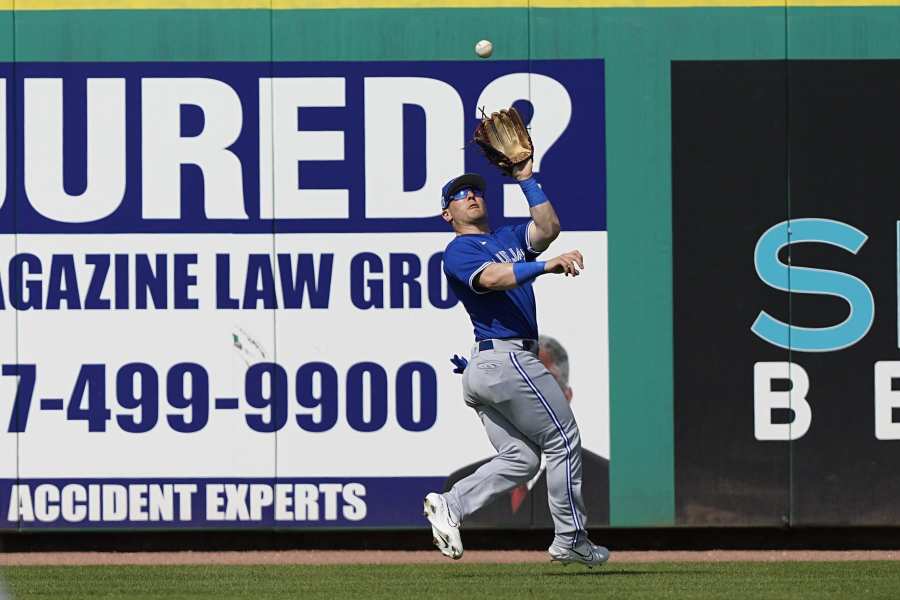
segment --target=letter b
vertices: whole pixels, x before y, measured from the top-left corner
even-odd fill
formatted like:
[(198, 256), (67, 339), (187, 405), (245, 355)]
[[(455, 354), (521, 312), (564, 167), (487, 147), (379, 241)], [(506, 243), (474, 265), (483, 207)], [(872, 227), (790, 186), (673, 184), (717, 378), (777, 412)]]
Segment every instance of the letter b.
[[(787, 441), (799, 439), (805, 435), (810, 426), (812, 417), (811, 408), (807, 400), (809, 389), (809, 378), (806, 372), (801, 366), (791, 362), (760, 362), (754, 364), (754, 433), (757, 440), (764, 441)], [(793, 418), (790, 423), (772, 423), (772, 412), (775, 408), (792, 410)], [(773, 391), (772, 380), (789, 380), (791, 384), (790, 391)]]

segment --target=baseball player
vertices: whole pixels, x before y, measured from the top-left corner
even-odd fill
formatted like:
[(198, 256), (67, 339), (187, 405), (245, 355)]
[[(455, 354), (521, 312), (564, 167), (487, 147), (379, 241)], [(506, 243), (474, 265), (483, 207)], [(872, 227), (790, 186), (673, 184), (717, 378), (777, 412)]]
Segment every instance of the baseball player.
[(577, 277), (584, 266), (582, 254), (576, 249), (543, 262), (536, 259), (558, 235), (560, 227), (555, 210), (533, 176), (531, 156), (510, 167), (508, 171), (518, 182), (530, 206), (531, 221), (526, 224), (490, 230), (484, 197), (485, 181), (479, 174), (464, 174), (449, 181), (442, 189), (442, 216), (457, 234), (444, 251), (444, 269), (452, 288), (465, 307), (473, 323), (476, 341), (463, 375), (464, 399), (478, 414), (497, 455), (443, 494), (429, 493), (424, 500), (425, 514), (432, 527), (435, 544), (445, 556), (458, 560), (463, 554), (459, 525), (473, 512), (520, 484), (530, 481), (540, 468), (542, 451), (546, 457), (548, 501), (555, 529), (554, 539), (548, 550), (553, 561), (597, 566), (608, 561), (608, 550), (589, 541), (585, 526), (586, 519), (581, 491), (581, 451), (579, 431), (569, 404), (552, 374), (538, 361), (538, 332), (533, 281), (546, 273)]

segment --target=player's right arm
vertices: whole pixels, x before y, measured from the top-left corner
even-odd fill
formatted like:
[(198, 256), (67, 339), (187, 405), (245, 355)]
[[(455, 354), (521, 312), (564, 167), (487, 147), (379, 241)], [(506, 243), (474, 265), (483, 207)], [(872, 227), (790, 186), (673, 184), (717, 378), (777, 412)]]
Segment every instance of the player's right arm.
[(474, 284), (485, 290), (492, 291), (501, 291), (511, 289), (529, 282), (541, 275), (550, 273), (577, 276), (584, 267), (583, 255), (576, 249), (551, 259), (544, 261), (509, 263), (493, 263), (485, 267), (474, 279)]

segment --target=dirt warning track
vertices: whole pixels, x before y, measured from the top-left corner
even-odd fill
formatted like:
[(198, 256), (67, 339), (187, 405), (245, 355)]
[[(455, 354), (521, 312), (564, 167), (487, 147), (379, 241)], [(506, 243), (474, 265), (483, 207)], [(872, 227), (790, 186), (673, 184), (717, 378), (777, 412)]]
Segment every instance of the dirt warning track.
[[(220, 565), (410, 564), (451, 563), (435, 551), (357, 551), (294, 550), (290, 551), (194, 552), (83, 552), (15, 553), (0, 554), (0, 566), (57, 565), (195, 565), (199, 564)], [(815, 551), (799, 550), (781, 551), (729, 550), (693, 551), (617, 551), (613, 550), (610, 562), (706, 562), (751, 561), (759, 562), (900, 560), (900, 550), (856, 551)], [(485, 551), (473, 550), (466, 552), (460, 562), (497, 564), (549, 562), (548, 554), (538, 551)]]

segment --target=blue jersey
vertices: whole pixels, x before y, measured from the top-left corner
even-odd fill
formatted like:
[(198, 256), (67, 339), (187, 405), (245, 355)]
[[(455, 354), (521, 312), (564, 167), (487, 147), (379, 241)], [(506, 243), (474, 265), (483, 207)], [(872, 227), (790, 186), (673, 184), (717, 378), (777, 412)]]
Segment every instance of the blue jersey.
[(539, 253), (532, 248), (528, 239), (528, 223), (521, 225), (502, 227), (490, 233), (459, 235), (449, 243), (443, 255), (444, 271), (448, 277), (451, 288), (469, 313), (473, 325), (476, 340), (520, 338), (537, 339), (536, 304), (531, 282), (506, 291), (489, 291), (475, 288), (474, 279), (484, 268), (493, 263), (533, 262)]

